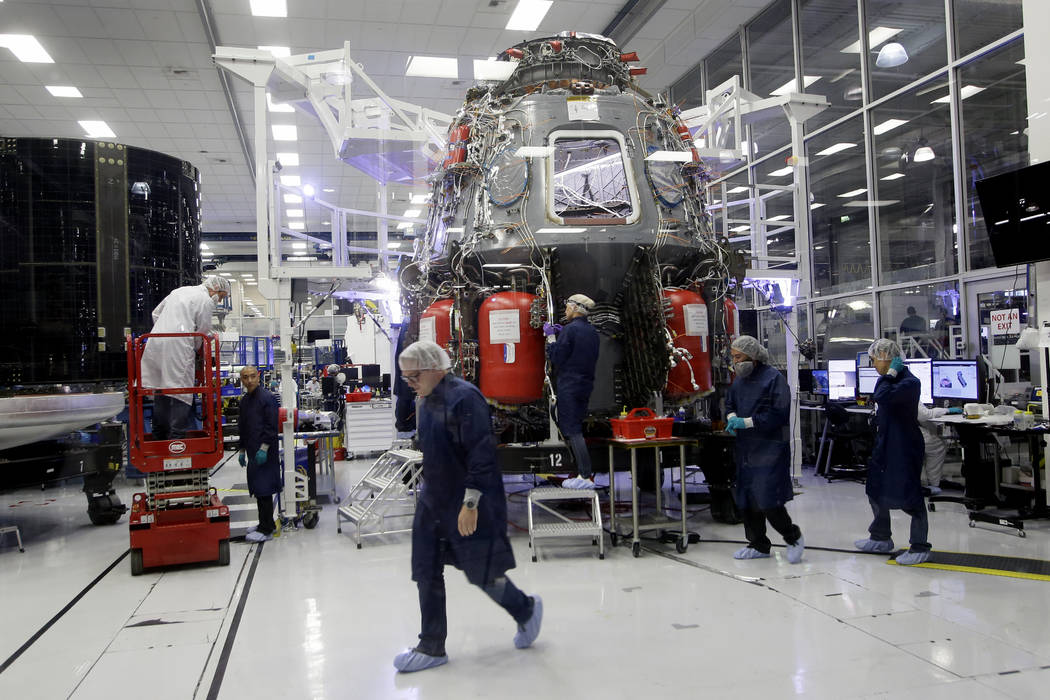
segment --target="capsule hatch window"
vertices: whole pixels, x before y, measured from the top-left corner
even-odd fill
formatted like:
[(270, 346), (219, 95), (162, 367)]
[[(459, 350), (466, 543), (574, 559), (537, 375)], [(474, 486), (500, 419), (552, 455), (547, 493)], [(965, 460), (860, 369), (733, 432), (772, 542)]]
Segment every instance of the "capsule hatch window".
[(640, 217), (637, 192), (630, 162), (624, 158), (625, 146), (622, 134), (614, 131), (556, 131), (549, 136), (555, 152), (547, 159), (548, 203), (548, 214), (555, 222), (565, 225), (610, 225), (635, 223)]

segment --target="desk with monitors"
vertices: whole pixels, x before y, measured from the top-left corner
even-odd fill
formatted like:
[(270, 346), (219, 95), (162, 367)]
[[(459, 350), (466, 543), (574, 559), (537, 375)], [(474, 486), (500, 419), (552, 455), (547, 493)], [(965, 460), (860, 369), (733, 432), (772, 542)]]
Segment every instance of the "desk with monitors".
[[(909, 359), (904, 361), (911, 373), (921, 382), (920, 402), (926, 405), (932, 405), (934, 398), (932, 375), (932, 367), (934, 362), (928, 359)], [(857, 394), (864, 396), (871, 395), (874, 391), (875, 385), (880, 375), (874, 367), (857, 366)]]

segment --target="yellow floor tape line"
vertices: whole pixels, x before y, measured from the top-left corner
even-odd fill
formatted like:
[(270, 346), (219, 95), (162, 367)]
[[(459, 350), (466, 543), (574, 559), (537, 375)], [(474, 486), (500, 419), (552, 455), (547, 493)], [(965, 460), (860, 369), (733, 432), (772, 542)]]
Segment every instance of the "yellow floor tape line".
[[(1031, 580), (1050, 581), (1050, 561), (1018, 557), (1011, 557), (955, 552), (932, 551), (931, 560), (920, 564), (912, 565), (913, 567), (963, 572)], [(1012, 562), (1023, 564), (1022, 568), (1035, 570), (1024, 571), (1001, 567)], [(886, 564), (900, 566), (894, 559), (888, 559)], [(958, 560), (974, 560), (969, 563), (959, 563)], [(999, 566), (988, 566), (993, 563), (1001, 564)], [(978, 565), (984, 562), (984, 566)]]

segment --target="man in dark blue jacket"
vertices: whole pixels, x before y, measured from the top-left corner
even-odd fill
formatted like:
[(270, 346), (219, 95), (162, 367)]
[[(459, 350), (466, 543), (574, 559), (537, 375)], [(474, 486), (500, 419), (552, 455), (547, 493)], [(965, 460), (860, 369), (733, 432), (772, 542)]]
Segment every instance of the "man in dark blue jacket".
[(241, 383), (247, 393), (241, 398), (238, 424), (240, 444), (239, 463), (247, 468), (247, 478), (250, 494), (257, 498), (259, 525), (248, 532), (245, 539), (252, 542), (261, 542), (270, 540), (275, 529), (273, 510), (273, 496), (280, 491), (280, 469), (278, 439), (278, 399), (269, 391), (261, 386), (258, 370), (252, 366), (246, 366), (240, 371)]
[(890, 509), (900, 509), (911, 516), (910, 549), (896, 558), (897, 563), (903, 565), (919, 564), (928, 560), (931, 546), (928, 540), (928, 521), (920, 479), (925, 453), (924, 439), (918, 423), (918, 407), (922, 384), (907, 368), (903, 361), (900, 347), (889, 339), (879, 339), (870, 346), (868, 353), (880, 376), (871, 398), (876, 404), (876, 440), (868, 466), (866, 492), (874, 517), (869, 529), (870, 537), (854, 542), (857, 548), (866, 552), (891, 552), (894, 548), (891, 536)]
[(479, 587), (518, 622), (514, 643), (519, 650), (530, 646), (539, 634), (543, 611), (540, 596), (527, 596), (505, 576), (516, 565), (507, 532), (506, 502), (488, 405), (477, 387), (448, 373), (451, 362), (445, 350), (431, 341), (417, 341), (404, 350), (398, 359), (402, 377), (420, 397), (417, 419), (417, 437), (423, 456), (423, 481), (412, 529), (412, 578), (417, 583), (421, 614), (421, 631), (418, 645), (395, 656), (394, 665), (399, 672), (414, 672), (448, 663), (445, 647), (447, 631), (444, 567), (448, 563), (463, 571), (469, 582)]
[(562, 482), (563, 488), (594, 489), (591, 461), (583, 435), (583, 424), (594, 382), (594, 376), (599, 348), (598, 332), (588, 321), (588, 314), (596, 303), (584, 294), (575, 294), (567, 300), (565, 310), (566, 326), (546, 323), (543, 331), (548, 337), (557, 335), (555, 342), (548, 341), (547, 354), (554, 372), (557, 401), (557, 424), (574, 458), (579, 476)]
[(769, 558), (772, 544), (766, 535), (766, 520), (783, 536), (787, 546), (787, 559), (792, 564), (801, 562), (804, 551), (804, 540), (800, 529), (792, 521), (785, 507), (785, 503), (793, 499), (793, 487), (790, 475), (791, 464), (788, 428), (791, 402), (789, 386), (782, 374), (768, 364), (768, 353), (758, 340), (752, 336), (742, 335), (732, 343), (731, 348), (735, 378), (728, 391), (726, 400), (727, 430), (736, 436), (734, 454), (737, 467), (736, 486), (736, 502), (743, 515), (748, 546), (733, 553), (736, 559)]

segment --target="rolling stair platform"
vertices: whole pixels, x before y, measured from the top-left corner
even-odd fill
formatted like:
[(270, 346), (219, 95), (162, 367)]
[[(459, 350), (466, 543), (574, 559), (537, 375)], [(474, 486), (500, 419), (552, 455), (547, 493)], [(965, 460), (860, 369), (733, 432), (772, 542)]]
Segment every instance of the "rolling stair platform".
[[(537, 562), (535, 540), (540, 538), (591, 537), (592, 543), (598, 545), (599, 559), (604, 559), (604, 546), (603, 531), (598, 494), (593, 490), (582, 490), (557, 487), (540, 487), (531, 490), (528, 497), (528, 509), (529, 545), (532, 551), (532, 561)], [(591, 518), (587, 521), (576, 521), (545, 505), (544, 502), (568, 500), (581, 501), (590, 501)], [(554, 522), (537, 523), (534, 519), (534, 506), (552, 515), (558, 520)]]
[(412, 517), (415, 511), (418, 482), (422, 474), (422, 452), (407, 449), (394, 449), (386, 452), (376, 460), (365, 475), (352, 489), (345, 502), (337, 511), (337, 532), (342, 533), (342, 522), (349, 522), (356, 526), (354, 537), (357, 548), (362, 548), (362, 537), (409, 532), (411, 527), (391, 530), (387, 528), (387, 519)]

